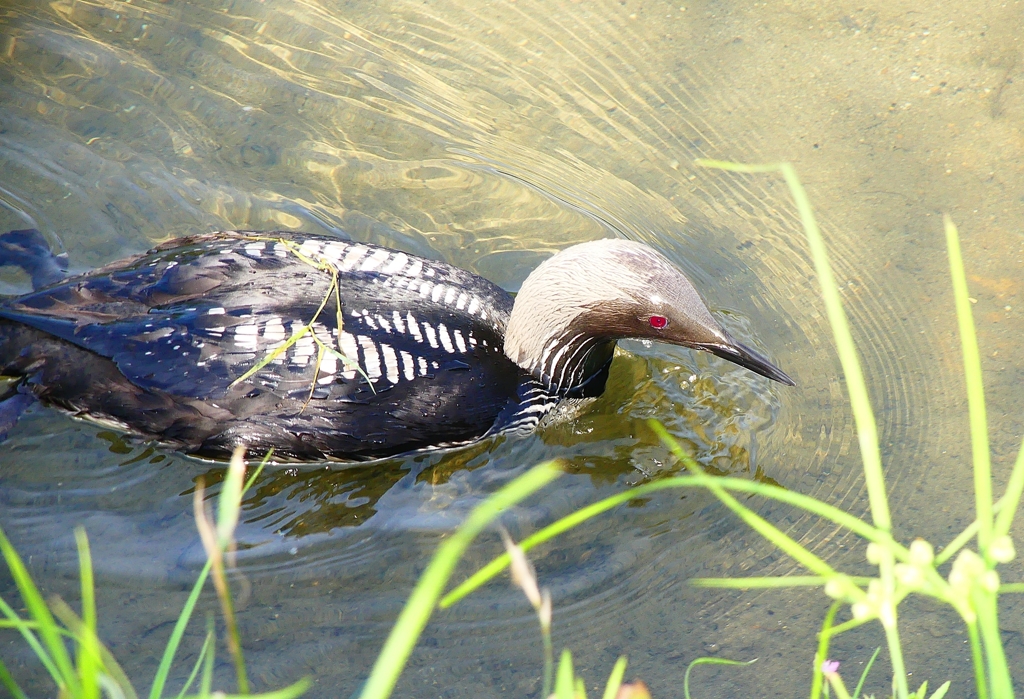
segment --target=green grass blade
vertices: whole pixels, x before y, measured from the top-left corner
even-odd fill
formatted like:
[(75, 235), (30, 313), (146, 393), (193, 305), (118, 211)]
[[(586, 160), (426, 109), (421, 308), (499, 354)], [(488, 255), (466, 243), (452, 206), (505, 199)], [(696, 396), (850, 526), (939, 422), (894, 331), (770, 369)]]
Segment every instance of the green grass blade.
[(292, 346), (307, 333), (312, 331), (311, 325), (307, 325), (294, 332), (283, 344), (279, 345), (269, 352), (248, 370), (228, 385), (230, 389), (253, 376)]
[[(311, 685), (311, 680), (308, 678), (303, 678), (292, 684), (283, 688), (263, 693), (241, 694), (227, 694), (220, 692), (215, 693), (216, 699), (294, 699), (307, 691)], [(208, 699), (212, 695), (206, 694), (188, 695), (183, 699)]]
[(58, 686), (61, 684), (60, 671), (54, 663), (34, 632), (40, 628), (38, 623), (23, 619), (0, 597), (0, 611), (8, 620), (3, 626), (9, 628), (16, 628), (21, 634), (53, 680)]
[[(886, 532), (891, 531), (891, 519), (879, 447), (877, 426), (864, 377), (837, 284), (833, 275), (826, 248), (808, 197), (792, 165), (788, 163), (780, 163), (777, 168), (783, 175), (794, 199), (808, 242), (812, 258), (818, 277), (829, 323), (832, 329), (840, 362), (845, 376), (861, 454), (872, 519), (876, 527)], [(895, 679), (895, 695), (900, 699), (906, 699), (909, 693), (897, 625), (894, 563), (891, 549), (884, 549), (879, 562), (879, 577), (882, 584), (882, 604), (886, 612), (882, 618)], [(728, 168), (738, 172), (765, 172), (764, 165), (753, 168), (734, 165)]]
[(881, 648), (880, 646), (876, 648), (861, 674), (853, 694), (853, 699), (859, 699), (868, 675), (872, 667), (880, 652)]
[[(909, 551), (897, 542), (887, 533), (833, 506), (804, 495), (786, 490), (782, 487), (741, 479), (724, 477), (715, 479), (717, 483), (728, 490), (755, 494), (799, 507), (833, 522), (870, 541), (884, 545), (891, 549), (900, 560), (909, 561)], [(603, 499), (562, 518), (526, 538), (519, 544), (525, 552), (606, 511), (637, 498), (668, 488), (693, 487), (703, 487), (704, 483), (698, 476), (677, 476), (646, 484)], [(503, 571), (509, 564), (508, 554), (501, 554), (468, 578), (445, 596), (440, 603), (441, 608), (448, 608)]]
[(835, 616), (843, 604), (836, 600), (830, 607), (823, 621), (822, 628), (819, 634), (819, 641), (818, 648), (814, 657), (814, 665), (812, 675), (812, 682), (810, 694), (810, 699), (819, 699), (824, 685), (824, 679), (822, 665), (828, 658), (828, 652), (831, 639), (834, 634), (833, 629), (833, 623)]
[(677, 457), (690, 469), (696, 473), (699, 480), (724, 504), (749, 526), (789, 556), (816, 575), (831, 577), (836, 575), (835, 571), (823, 560), (799, 544), (776, 527), (740, 503), (717, 482), (718, 479), (704, 475), (702, 468), (656, 420), (650, 420), (648, 424)]
[(116, 684), (118, 688), (118, 694), (126, 699), (137, 699), (136, 693), (127, 676), (110, 651), (105, 648), (93, 631), (87, 628), (84, 623), (67, 603), (58, 597), (51, 599), (50, 605), (54, 615), (61, 621), (78, 641), (80, 645), (89, 648), (91, 652), (95, 653), (92, 663), (94, 679), (101, 680), (104, 676), (107, 681), (107, 685)]
[[(203, 670), (200, 682), (200, 686), (199, 697), (210, 697), (213, 678), (216, 650), (216, 643), (210, 644), (210, 649), (203, 664)], [(207, 637), (211, 636), (216, 637), (215, 628), (215, 622), (212, 614), (208, 612), (207, 619)]]
[(10, 543), (5, 534), (0, 529), (0, 548), (31, 617), (39, 624), (38, 632), (52, 662), (58, 673), (54, 680), (74, 697), (80, 695), (81, 687), (69, 655), (56, 622), (42, 596), (27, 570), (21, 558)]
[(947, 681), (936, 690), (931, 696), (930, 699), (943, 699), (951, 685), (951, 681)]
[(122, 696), (126, 699), (138, 699), (138, 695), (126, 674), (111, 652), (103, 645), (99, 643), (99, 650), (108, 675), (108, 679), (111, 679), (121, 691)]
[[(162, 695), (173, 660), (202, 590), (211, 571), (212, 562), (208, 560), (201, 571), (175, 624), (158, 666), (149, 695), (149, 699), (159, 699)], [(243, 495), (252, 487), (273, 455), (272, 449), (263, 458), (258, 466), (248, 478), (243, 489)]]
[(236, 447), (229, 462), (229, 466), (222, 482), (217, 502), (216, 530), (218, 543), (222, 548), (228, 546), (239, 521), (244, 484), (245, 472), (244, 448)]
[[(693, 477), (667, 479), (628, 490), (606, 498), (576, 511), (558, 520), (519, 542), (524, 553), (536, 546), (552, 539), (559, 535), (600, 514), (629, 501), (658, 490), (687, 485), (697, 485)], [(510, 558), (507, 553), (502, 553), (442, 598), (438, 605), (443, 609), (451, 606), (500, 573), (509, 566)]]
[(832, 329), (841, 365), (845, 376), (861, 452), (873, 521), (876, 527), (885, 531), (891, 530), (891, 520), (881, 461), (876, 422), (855, 345), (836, 281), (833, 274), (826, 247), (808, 198), (793, 167), (788, 163), (783, 163), (780, 168), (794, 198), (806, 234), (830, 325)]
[(978, 539), (980, 552), (986, 555), (993, 535), (992, 491), (990, 454), (980, 354), (975, 329), (961, 252), (958, 231), (949, 215), (944, 215), (944, 224), (958, 325), (961, 341), (968, 400), (969, 423), (972, 447), (976, 510), (979, 523)]
[[(717, 578), (696, 578), (688, 581), (691, 586), (704, 588), (727, 589), (772, 589), (798, 587), (822, 587), (829, 579), (821, 576), (768, 576), (766, 577)], [(866, 584), (870, 578), (851, 578), (847, 576), (842, 576), (859, 584)]]
[(999, 627), (998, 616), (998, 600), (996, 595), (976, 585), (972, 590), (972, 599), (975, 608), (987, 666), (987, 676), (992, 698), (1013, 698), (1013, 685), (1002, 642), (1002, 633)]
[(207, 633), (197, 658), (190, 673), (176, 699), (182, 699), (193, 683), (205, 661), (207, 654), (212, 652), (212, 646), (216, 641), (214, 633)]
[(756, 658), (749, 661), (738, 661), (720, 658), (703, 657), (696, 659), (689, 664), (684, 675), (684, 695), (685, 699), (690, 699), (689, 680), (691, 672), (696, 666), (703, 665), (718, 665), (741, 666), (750, 665), (758, 661)]
[(106, 699), (128, 699), (124, 694), (120, 686), (109, 676), (101, 672), (96, 675), (97, 683)]
[(752, 529), (760, 534), (794, 560), (818, 576), (835, 576), (836, 572), (822, 559), (814, 554), (776, 527), (740, 503), (714, 482), (713, 478), (707, 477), (705, 486), (714, 493), (720, 500)]
[(773, 165), (745, 165), (715, 161), (696, 161), (701, 165), (738, 172), (753, 173), (778, 171), (782, 173), (793, 197), (807, 238), (813, 262), (819, 281), (828, 319), (833, 332), (839, 358), (845, 376), (861, 452), (873, 521), (878, 528), (887, 531), (891, 530), (891, 515), (889, 510), (878, 441), (877, 428), (866, 385), (847, 317), (843, 308), (838, 285), (835, 280), (824, 241), (814, 215), (810, 201), (792, 165), (788, 163)]
[(561, 475), (561, 470), (555, 462), (546, 462), (531, 469), (503, 487), (477, 506), (449, 538), (441, 544), (419, 580), (397, 620), (382, 650), (360, 695), (361, 699), (384, 699), (390, 695), (401, 672), (463, 552), (473, 539), (504, 510), (523, 499)]
[(22, 690), (8, 670), (5, 664), (0, 659), (0, 682), (8, 691), (14, 699), (28, 699), (27, 695)]
[(834, 636), (840, 635), (840, 634), (863, 625), (873, 620), (869, 618), (862, 619), (852, 619), (832, 627), (830, 633)]
[(101, 663), (99, 644), (96, 631), (97, 627), (93, 570), (90, 548), (84, 527), (76, 527), (74, 533), (78, 550), (81, 596), (81, 618), (84, 631), (78, 637), (78, 671), (82, 687), (82, 699), (98, 699), (100, 691), (97, 681), (98, 667)]
[(984, 654), (976, 620), (966, 624), (972, 653), (972, 663), (976, 684), (976, 694), (979, 699), (988, 699), (988, 686), (985, 675)]
[(1001, 585), (999, 589), (999, 594), (1010, 593), (1024, 593), (1024, 583), (1010, 583)]
[(620, 656), (617, 661), (609, 677), (601, 699), (615, 699), (621, 686), (627, 666), (627, 660), (626, 656)]
[(1001, 506), (995, 522), (993, 536), (1004, 536), (1009, 534), (1015, 515), (1019, 506), (1024, 486), (1024, 444), (1022, 444), (1014, 465), (1004, 494), (1000, 501)]
[(554, 691), (554, 695), (559, 699), (574, 699), (574, 670), (570, 651), (566, 648), (561, 655), (557, 670)]
[(951, 558), (973, 538), (979, 531), (979, 522), (977, 519), (973, 521), (963, 530), (945, 547), (935, 555), (933, 565), (937, 568)]
[(208, 560), (201, 571), (175, 624), (158, 666), (149, 695), (149, 699), (160, 699), (174, 658), (201, 592), (211, 569), (212, 563)]
[(696, 159), (695, 164), (704, 167), (748, 174), (778, 172), (780, 169), (780, 164), (775, 163), (761, 164), (749, 164), (710, 159)]

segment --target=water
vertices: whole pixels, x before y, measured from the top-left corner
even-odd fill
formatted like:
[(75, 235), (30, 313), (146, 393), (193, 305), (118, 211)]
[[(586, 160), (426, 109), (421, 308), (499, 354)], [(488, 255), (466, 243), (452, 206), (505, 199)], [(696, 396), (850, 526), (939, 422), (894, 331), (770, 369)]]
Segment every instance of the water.
[[(735, 475), (771, 480), (862, 514), (867, 508), (850, 414), (804, 241), (781, 180), (701, 170), (695, 157), (795, 161), (824, 224), (875, 402), (899, 535), (945, 542), (972, 518), (963, 390), (938, 213), (949, 210), (961, 227), (985, 364), (998, 486), (1002, 484), (1021, 438), (1022, 218), (1020, 4), (787, 3), (743, 6), (714, 2), (338, 2), (57, 2), (8, 4), (0, 18), (0, 228), (36, 226), (65, 247), (76, 270), (84, 270), (181, 234), (227, 228), (290, 229), (346, 235), (450, 261), (514, 290), (541, 259), (568, 244), (618, 233), (653, 244), (683, 267), (733, 334), (768, 352), (799, 384), (787, 390), (726, 363), (677, 348), (624, 342), (605, 396), (580, 418), (521, 441), (492, 440), (457, 451), (362, 465), (274, 469), (261, 480), (244, 509), (240, 619), (254, 681), (264, 690), (312, 674), (311, 696), (348, 696), (364, 677), (405, 597), (441, 537), (480, 499), (533, 462), (561, 456), (570, 474), (503, 519), (517, 538), (584, 504), (675, 469), (644, 421), (656, 415), (708, 465)], [(698, 576), (783, 574), (795, 567), (701, 493), (667, 493), (621, 508), (534, 552), (539, 574), (554, 596), (556, 645), (571, 647), (581, 671), (596, 687), (621, 652), (658, 697), (676, 696), (685, 664), (701, 655), (761, 660), (753, 669), (703, 670), (696, 679), (703, 697), (803, 693), (825, 601), (818, 591), (743, 593), (695, 590), (685, 580)], [(0, 521), (49, 591), (75, 598), (74, 525), (87, 527), (98, 569), (101, 633), (143, 690), (202, 557), (190, 511), (196, 479), (218, 482), (222, 467), (181, 457), (42, 409), (33, 409), (0, 448)], [(500, 580), (432, 621), (399, 686), (403, 696), (487, 696), (537, 693), (540, 654), (535, 622), (524, 600)], [(950, 679), (961, 696), (973, 691), (959, 622), (913, 601), (902, 618), (913, 678)], [(758, 510), (828, 561), (855, 567), (864, 559), (856, 540), (791, 508), (763, 504)], [(1024, 667), (1024, 607), (1007, 597), (1001, 619), (1012, 664)], [(833, 654), (855, 669), (881, 640), (870, 627), (839, 639)], [(47, 686), (19, 640), (2, 634), (3, 660), (31, 687)], [(460, 576), (500, 551), (492, 533), (471, 550)], [(176, 682), (200, 645), (198, 626), (187, 638)], [(4, 272), (0, 292), (24, 290), (26, 280)], [(879, 670), (872, 692), (888, 689)]]

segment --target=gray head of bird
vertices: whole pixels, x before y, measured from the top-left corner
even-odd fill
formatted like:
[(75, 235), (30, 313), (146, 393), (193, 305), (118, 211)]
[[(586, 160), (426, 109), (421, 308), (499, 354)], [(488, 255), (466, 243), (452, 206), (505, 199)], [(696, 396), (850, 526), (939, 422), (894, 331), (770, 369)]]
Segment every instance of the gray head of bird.
[(516, 298), (506, 330), (504, 352), (512, 361), (552, 388), (564, 392), (581, 387), (609, 362), (618, 339), (632, 338), (660, 341), (709, 352), (781, 383), (795, 385), (788, 375), (759, 353), (737, 341), (714, 319), (689, 279), (664, 256), (643, 243), (617, 239), (604, 239), (571, 246), (543, 262), (527, 277)]

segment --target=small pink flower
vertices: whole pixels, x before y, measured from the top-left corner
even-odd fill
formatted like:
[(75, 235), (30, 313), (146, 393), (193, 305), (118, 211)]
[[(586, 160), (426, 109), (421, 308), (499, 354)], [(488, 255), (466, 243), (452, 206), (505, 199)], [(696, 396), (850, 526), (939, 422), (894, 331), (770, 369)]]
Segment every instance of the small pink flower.
[(822, 672), (825, 674), (833, 674), (837, 672), (840, 666), (840, 662), (836, 660), (827, 660), (822, 663)]

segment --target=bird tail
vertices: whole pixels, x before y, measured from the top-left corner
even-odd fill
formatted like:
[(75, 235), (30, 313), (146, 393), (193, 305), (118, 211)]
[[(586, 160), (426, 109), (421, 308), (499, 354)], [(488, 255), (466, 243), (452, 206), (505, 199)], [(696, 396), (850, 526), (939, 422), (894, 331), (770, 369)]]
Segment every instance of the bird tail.
[(38, 230), (34, 229), (11, 230), (0, 236), (0, 267), (9, 266), (19, 267), (31, 276), (33, 290), (39, 290), (60, 281), (66, 276), (68, 261), (66, 253), (54, 254), (46, 240)]

